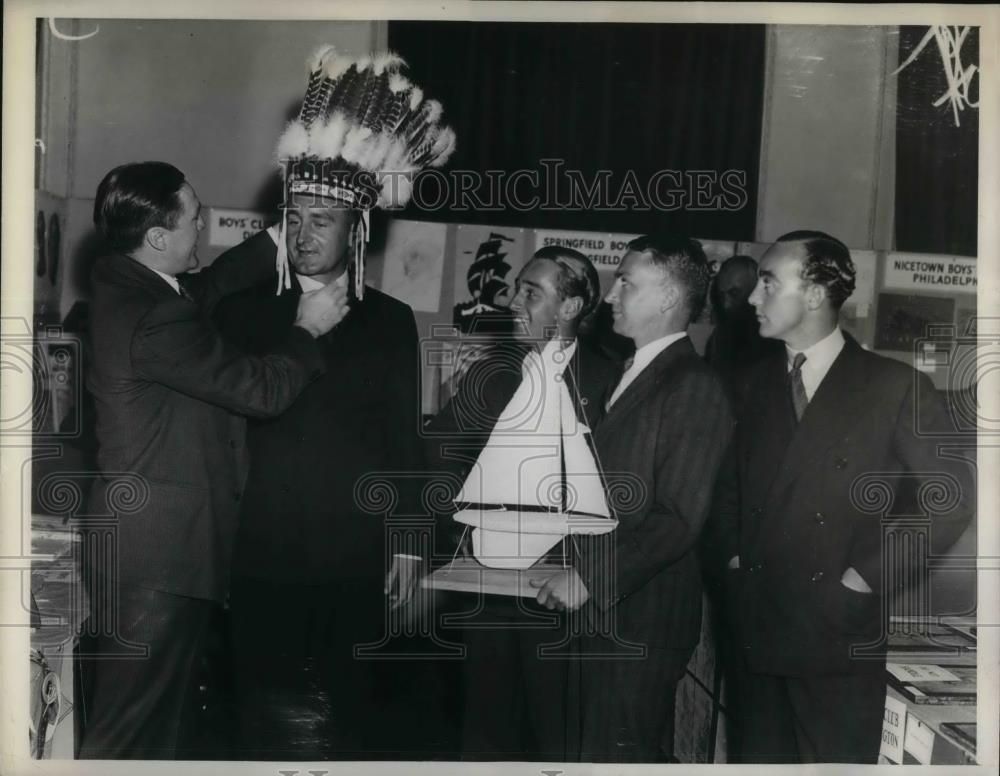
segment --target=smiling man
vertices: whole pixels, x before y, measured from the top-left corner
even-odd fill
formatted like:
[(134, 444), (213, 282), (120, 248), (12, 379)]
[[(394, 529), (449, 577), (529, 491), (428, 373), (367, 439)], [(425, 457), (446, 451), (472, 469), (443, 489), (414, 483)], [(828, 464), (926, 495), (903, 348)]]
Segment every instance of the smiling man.
[[(580, 638), (580, 652), (593, 656), (581, 664), (581, 760), (600, 762), (667, 762), (673, 754), (675, 688), (700, 637), (702, 586), (696, 543), (708, 513), (715, 476), (731, 436), (733, 422), (727, 394), (719, 377), (697, 354), (685, 330), (703, 309), (709, 281), (707, 261), (699, 242), (679, 236), (644, 237), (630, 241), (606, 300), (611, 305), (615, 331), (632, 340), (637, 348), (609, 399), (606, 412), (594, 435), (597, 454), (610, 485), (611, 505), (619, 521), (618, 529), (602, 537), (577, 537), (582, 550), (571, 571), (542, 590), (545, 605), (582, 611), (593, 627)], [(628, 650), (625, 643), (643, 646), (643, 655)]]
[[(357, 757), (376, 746), (377, 706), (396, 692), (386, 674), (387, 663), (353, 660), (354, 644), (378, 641), (382, 634), (385, 525), (380, 516), (365, 513), (355, 496), (356, 483), (370, 473), (421, 472), (417, 330), (410, 307), (368, 286), (361, 301), (354, 296), (350, 268), (361, 213), (343, 200), (302, 191), (291, 195), (283, 218), (290, 288), (276, 297), (276, 273), (252, 290), (220, 306), (220, 323), (237, 344), (253, 353), (265, 350), (289, 328), (298, 296), (313, 289), (338, 287), (346, 316), (320, 343), (328, 373), (306, 390), (297, 406), (276, 420), (250, 425), (251, 471), (237, 539), (231, 604), (241, 723), (240, 757)], [(262, 252), (275, 261), (281, 232), (274, 226), (229, 252), (248, 256)], [(303, 739), (294, 721), (308, 709), (317, 715), (316, 737)], [(392, 735), (381, 738), (389, 746)]]
[[(95, 197), (94, 223), (111, 250), (95, 264), (86, 380), (97, 410), (98, 463), (102, 476), (93, 487), (90, 515), (108, 514), (116, 487), (131, 487), (144, 496), (116, 524), (114, 569), (88, 569), (109, 594), (96, 596), (88, 652), (98, 654), (79, 752), (82, 758), (171, 758), (176, 754), (181, 715), (212, 608), (226, 600), (238, 509), (247, 473), (244, 415), (267, 417), (282, 412), (324, 367), (315, 338), (340, 321), (341, 308), (329, 291), (301, 297), (290, 307), (288, 325), (267, 350), (249, 357), (226, 341), (208, 319), (218, 300), (266, 277), (273, 262), (220, 260), (196, 275), (198, 237), (204, 226), (198, 196), (181, 171), (163, 162), (146, 162), (115, 167), (101, 182)], [(148, 646), (148, 656), (111, 660), (123, 642)]]
[[(544, 348), (559, 348), (570, 395), (575, 400), (578, 418), (592, 428), (600, 421), (603, 397), (617, 374), (616, 365), (578, 337), (601, 301), (598, 271), (582, 253), (559, 246), (549, 246), (538, 250), (519, 272), (510, 308), (514, 321), (514, 336), (494, 347), (470, 367), (453, 398), (431, 422), (427, 430), (428, 459), (432, 472), (450, 472), (454, 482), (464, 482), (499, 419), (524, 379), (537, 380), (537, 372), (526, 375), (526, 360), (533, 360), (537, 369), (543, 368), (540, 353)], [(513, 600), (491, 596), (474, 622), (462, 632), (468, 655), (462, 662), (463, 702), (462, 756), (470, 760), (509, 760), (564, 761), (577, 753), (567, 750), (567, 722), (568, 662), (561, 658), (540, 659), (538, 647), (558, 641), (565, 622), (553, 622), (547, 612), (531, 605), (527, 610)], [(535, 392), (522, 417), (531, 418), (539, 396)], [(561, 559), (564, 549), (559, 546), (551, 555)], [(449, 528), (454, 525), (450, 515), (443, 516)]]
[[(946, 409), (928, 378), (902, 363), (866, 351), (838, 325), (838, 312), (855, 287), (855, 268), (846, 245), (830, 235), (812, 230), (785, 234), (762, 256), (757, 284), (749, 299), (756, 309), (761, 335), (784, 342), (784, 350), (751, 367), (739, 392), (739, 428), (731, 475), (718, 511), (726, 528), (722, 533), (732, 597), (728, 608), (734, 615), (747, 668), (740, 717), (743, 761), (757, 763), (818, 762), (876, 763), (879, 750), (885, 690), (885, 650), (890, 594), (886, 584), (902, 575), (884, 566), (884, 532), (890, 527), (886, 516), (867, 512), (855, 489), (860, 478), (878, 477), (890, 484), (908, 477), (934, 482), (944, 495), (937, 504), (920, 504), (929, 511), (930, 547), (938, 554), (958, 539), (975, 510), (975, 485), (969, 465), (937, 454), (942, 432), (951, 430)], [(948, 501), (954, 509), (935, 515), (935, 507)], [(854, 655), (855, 647), (865, 647), (866, 655)]]
[(308, 60), (310, 74), (298, 116), (287, 124), (275, 148), (284, 181), (281, 222), (228, 252), (235, 257), (265, 256), (276, 270), (267, 281), (219, 309), (223, 328), (249, 352), (258, 352), (287, 331), (297, 299), (315, 289), (346, 289), (343, 320), (319, 342), (328, 372), (305, 392), (297, 406), (274, 421), (255, 424), (250, 429), (251, 472), (237, 540), (231, 603), (240, 727), (237, 759), (394, 759), (408, 756), (402, 749), (433, 746), (435, 733), (402, 739), (414, 726), (402, 722), (433, 720), (432, 690), (414, 689), (412, 682), (426, 677), (426, 663), (354, 658), (355, 646), (380, 642), (385, 633), (386, 515), (375, 513), (357, 489), (368, 476), (383, 478), (398, 489), (398, 515), (420, 514), (412, 476), (424, 471), (420, 438), (420, 365), (416, 323), (411, 307), (365, 284), (364, 263), (371, 209), (406, 205), (416, 172), (445, 163), (455, 145), (454, 133), (440, 123), (443, 108), (407, 79), (402, 59), (388, 51), (354, 57), (324, 45)]

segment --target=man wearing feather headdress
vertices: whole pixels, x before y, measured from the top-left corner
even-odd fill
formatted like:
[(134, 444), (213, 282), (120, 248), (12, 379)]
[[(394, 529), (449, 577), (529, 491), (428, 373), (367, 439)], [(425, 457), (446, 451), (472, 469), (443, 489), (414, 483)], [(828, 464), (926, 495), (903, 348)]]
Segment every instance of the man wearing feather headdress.
[(404, 62), (392, 53), (355, 60), (326, 47), (315, 54), (300, 115), (287, 126), (278, 143), (277, 157), (283, 171), (285, 196), (280, 223), (230, 251), (248, 256), (265, 253), (275, 260), (275, 273), (264, 284), (219, 308), (221, 328), (251, 353), (264, 348), (288, 326), (296, 298), (308, 289), (333, 283), (347, 288), (345, 319), (321, 341), (328, 373), (305, 393), (295, 411), (250, 428), (251, 472), (237, 542), (231, 603), (242, 735), (241, 758), (352, 759), (393, 755), (392, 727), (379, 717), (384, 707), (415, 691), (400, 686), (400, 671), (387, 662), (354, 660), (354, 645), (379, 640), (383, 630), (385, 521), (357, 504), (354, 488), (371, 472), (421, 472), (418, 341), (414, 316), (409, 306), (364, 284), (364, 262), (371, 208), (403, 206), (409, 197), (412, 175), (427, 166), (444, 164), (454, 145), (454, 132), (438, 124), (442, 106), (424, 97), (400, 72)]

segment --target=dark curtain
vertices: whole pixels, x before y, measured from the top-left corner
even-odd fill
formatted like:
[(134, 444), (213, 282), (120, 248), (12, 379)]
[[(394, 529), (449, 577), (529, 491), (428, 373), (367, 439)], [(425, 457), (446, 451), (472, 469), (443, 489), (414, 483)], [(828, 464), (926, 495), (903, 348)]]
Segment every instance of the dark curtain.
[[(936, 107), (932, 104), (948, 90), (942, 59), (935, 42), (931, 41), (915, 60), (898, 75), (895, 230), (897, 250), (977, 256), (977, 211), (979, 110), (967, 107), (959, 113), (960, 126), (956, 126), (950, 103)], [(928, 27), (900, 27), (900, 64), (908, 58), (927, 32)], [(961, 48), (963, 66), (979, 63), (979, 29), (973, 27)], [(978, 103), (978, 73), (969, 97)]]
[[(457, 148), (445, 171), (454, 180), (455, 170), (538, 171), (539, 188), (524, 179), (513, 194), (531, 207), (518, 208), (508, 192), (501, 191), (498, 212), (477, 208), (465, 213), (448, 206), (418, 215), (424, 219), (530, 227), (643, 232), (671, 228), (705, 238), (752, 240), (754, 235), (761, 124), (765, 37), (763, 25), (711, 25), (449, 22), (389, 22), (389, 45), (409, 62), (411, 78), (444, 105), (446, 121), (457, 131)], [(565, 170), (579, 171), (581, 181), (590, 186), (607, 169), (608, 206), (569, 206)], [(562, 169), (549, 164), (549, 180), (561, 187), (548, 198), (562, 207), (544, 207), (546, 159), (561, 160)], [(434, 200), (435, 186), (422, 189), (422, 201)], [(661, 170), (677, 171), (678, 175), (654, 177)], [(622, 188), (632, 188), (633, 196), (620, 197)], [(539, 192), (538, 203), (526, 202)]]

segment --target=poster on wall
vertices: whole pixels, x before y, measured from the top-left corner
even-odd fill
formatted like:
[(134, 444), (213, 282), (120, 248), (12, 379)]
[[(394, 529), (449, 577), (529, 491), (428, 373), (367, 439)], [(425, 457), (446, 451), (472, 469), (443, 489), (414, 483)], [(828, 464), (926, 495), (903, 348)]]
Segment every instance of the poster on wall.
[(975, 294), (977, 289), (977, 260), (973, 258), (952, 257), (947, 255), (933, 254), (889, 253), (886, 260), (885, 276), (883, 286), (887, 289), (913, 292), (947, 294)]
[(514, 293), (515, 279), (523, 264), (526, 247), (525, 230), (519, 228), (470, 225), (457, 225), (455, 240), (455, 262), (453, 324), (461, 331), (467, 333), (474, 320), (478, 322), (492, 315), (504, 315)]
[(389, 224), (382, 258), (383, 264), (382, 291), (410, 305), (413, 310), (418, 312), (435, 313), (439, 311), (447, 224), (399, 220), (394, 220)]
[(950, 298), (884, 293), (879, 294), (875, 339), (875, 348), (879, 350), (911, 351), (915, 341), (929, 336), (933, 325), (950, 324), (954, 323), (955, 307), (955, 300)]

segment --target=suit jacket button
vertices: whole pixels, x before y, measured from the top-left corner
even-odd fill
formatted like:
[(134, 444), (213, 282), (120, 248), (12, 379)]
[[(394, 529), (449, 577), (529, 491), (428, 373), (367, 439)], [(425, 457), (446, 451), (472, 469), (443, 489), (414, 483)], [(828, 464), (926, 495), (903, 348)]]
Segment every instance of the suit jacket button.
[(586, 406), (589, 404), (589, 400), (585, 397), (584, 396), (581, 400), (581, 404), (582, 406)]
[(816, 512), (814, 516), (814, 520), (820, 525), (824, 525), (825, 519), (825, 515), (821, 512)]
[(835, 462), (835, 468), (838, 470), (842, 470), (846, 468), (848, 463), (847, 459), (843, 458), (838, 458)]
[(754, 507), (749, 511), (751, 511), (751, 515), (755, 517), (759, 517), (763, 512), (763, 508), (759, 507)]
[(824, 576), (823, 572), (819, 571), (814, 573), (811, 577), (811, 581), (815, 583), (820, 582)]

